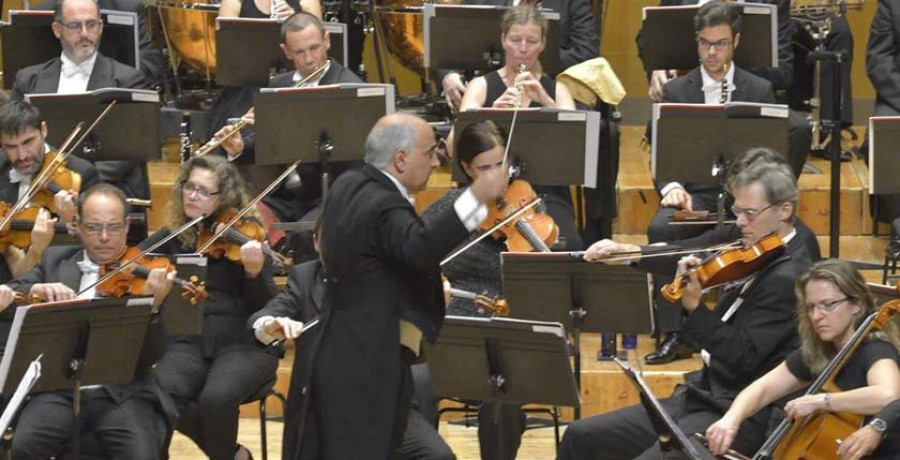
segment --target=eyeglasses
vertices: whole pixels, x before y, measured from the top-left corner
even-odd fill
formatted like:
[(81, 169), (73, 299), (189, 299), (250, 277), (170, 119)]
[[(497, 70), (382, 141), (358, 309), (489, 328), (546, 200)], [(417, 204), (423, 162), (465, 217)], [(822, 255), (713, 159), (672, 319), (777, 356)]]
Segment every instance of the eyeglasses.
[(850, 297), (846, 297), (830, 301), (826, 301), (815, 304), (807, 304), (804, 306), (808, 314), (812, 314), (817, 307), (821, 312), (825, 314), (829, 314), (833, 312), (838, 306), (844, 302), (853, 299)]
[(196, 192), (196, 194), (202, 198), (207, 199), (211, 198), (212, 196), (219, 195), (222, 191), (211, 192), (203, 188), (189, 182), (183, 182), (182, 185), (182, 191), (185, 195), (189, 195)]
[(92, 223), (80, 224), (80, 227), (84, 233), (90, 236), (98, 236), (103, 233), (104, 229), (108, 235), (121, 235), (127, 228), (127, 223), (112, 223), (108, 224)]
[(94, 32), (102, 24), (102, 20), (90, 20), (83, 22), (69, 22), (57, 21), (59, 24), (69, 31), (73, 32), (77, 32), (85, 29), (89, 32)]
[(747, 220), (752, 222), (758, 217), (765, 211), (775, 206), (775, 204), (770, 204), (770, 205), (758, 210), (750, 209), (744, 209), (737, 206), (732, 206), (731, 209), (732, 212), (736, 218), (744, 215)]
[(723, 51), (727, 49), (732, 45), (732, 41), (727, 39), (720, 40), (715, 42), (710, 42), (702, 38), (697, 38), (697, 44), (701, 49), (708, 50), (713, 47), (718, 51)]

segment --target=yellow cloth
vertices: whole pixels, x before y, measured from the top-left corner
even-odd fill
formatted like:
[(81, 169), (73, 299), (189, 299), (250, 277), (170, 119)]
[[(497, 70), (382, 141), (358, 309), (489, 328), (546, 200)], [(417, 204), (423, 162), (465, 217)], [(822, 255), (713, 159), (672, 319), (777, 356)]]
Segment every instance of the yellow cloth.
[(423, 335), (420, 329), (413, 324), (403, 319), (399, 319), (400, 345), (407, 347), (418, 357), (420, 353), (421, 340)]
[(557, 76), (557, 80), (565, 85), (572, 95), (574, 99), (593, 107), (599, 99), (609, 104), (618, 105), (626, 95), (626, 91), (615, 73), (605, 58), (595, 58), (570, 67)]

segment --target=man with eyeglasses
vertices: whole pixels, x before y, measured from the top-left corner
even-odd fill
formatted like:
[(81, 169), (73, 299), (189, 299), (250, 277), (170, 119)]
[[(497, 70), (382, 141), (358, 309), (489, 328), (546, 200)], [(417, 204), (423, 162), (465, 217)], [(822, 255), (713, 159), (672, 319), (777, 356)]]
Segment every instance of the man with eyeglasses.
[[(117, 262), (125, 251), (128, 228), (126, 195), (110, 184), (98, 184), (84, 192), (79, 200), (76, 229), (83, 246), (57, 246), (46, 249), (39, 264), (23, 276), (0, 287), (0, 307), (7, 308), (11, 302), (10, 293), (16, 291), (51, 301), (75, 300), (77, 292), (87, 290), (76, 298), (94, 298), (97, 290), (91, 286), (98, 280), (100, 267)], [(175, 414), (163, 409), (172, 406), (158, 387), (151, 367), (158, 358), (163, 338), (159, 322), (154, 322), (148, 331), (136, 372), (136, 379), (128, 384), (82, 388), (81, 426), (97, 437), (103, 452), (91, 452), (108, 458), (157, 459), (162, 458), (162, 449), (169, 432), (167, 418)], [(72, 395), (69, 391), (40, 393), (32, 396), (19, 417), (12, 447), (13, 458), (48, 458), (66, 453), (73, 439), (75, 426), (72, 413)], [(164, 269), (151, 269), (143, 293), (153, 296), (156, 308), (160, 306), (171, 289), (174, 273), (167, 274)]]
[[(702, 289), (693, 268), (700, 264), (701, 259), (695, 256), (684, 257), (678, 263), (677, 276), (688, 274), (680, 305), (687, 314), (682, 326), (683, 338), (702, 350), (703, 369), (685, 375), (685, 384), (678, 386), (672, 396), (661, 401), (675, 421), (689, 436), (697, 432), (702, 433), (725, 413), (735, 396), (746, 386), (779, 364), (799, 343), (796, 330), (794, 281), (812, 266), (805, 241), (794, 226), (794, 214), (797, 206), (798, 190), (793, 175), (788, 165), (756, 160), (728, 180), (729, 187), (735, 198), (734, 210), (737, 220), (732, 232), (747, 244), (753, 244), (773, 233), (781, 237), (786, 246), (782, 254), (772, 259), (746, 278), (724, 288), (713, 309), (706, 308), (701, 299)], [(609, 459), (661, 459), (657, 434), (641, 404), (569, 424), (560, 448), (558, 459), (604, 458)], [(746, 422), (741, 439), (734, 445), (743, 454), (753, 453), (764, 440), (771, 410), (764, 410)], [(606, 240), (591, 247), (584, 256), (587, 261), (596, 261), (611, 253), (620, 252), (624, 246)], [(640, 265), (656, 263), (654, 259), (646, 257), (640, 259)]]

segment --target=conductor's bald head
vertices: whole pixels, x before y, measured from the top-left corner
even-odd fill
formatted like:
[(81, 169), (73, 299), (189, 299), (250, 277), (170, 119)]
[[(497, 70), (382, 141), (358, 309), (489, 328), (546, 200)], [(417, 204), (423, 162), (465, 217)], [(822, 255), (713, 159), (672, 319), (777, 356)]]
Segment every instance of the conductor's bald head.
[(376, 168), (386, 172), (395, 178), (411, 193), (423, 190), (426, 186), (432, 170), (439, 165), (437, 150), (438, 145), (433, 131), (424, 120), (413, 115), (398, 113), (383, 116), (369, 133), (366, 142), (365, 162)]

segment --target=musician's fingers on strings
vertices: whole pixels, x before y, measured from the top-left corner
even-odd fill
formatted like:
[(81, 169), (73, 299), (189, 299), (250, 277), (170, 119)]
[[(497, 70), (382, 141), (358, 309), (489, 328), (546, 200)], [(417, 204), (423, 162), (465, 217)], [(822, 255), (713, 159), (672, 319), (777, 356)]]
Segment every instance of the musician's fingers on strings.
[(691, 281), (697, 281), (696, 274), (691, 269), (701, 264), (703, 262), (698, 257), (691, 255), (683, 257), (679, 260), (676, 275), (679, 276), (683, 275), (688, 272), (694, 273), (694, 275), (690, 277)]

